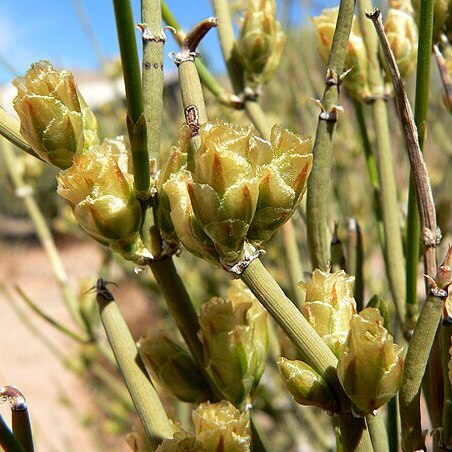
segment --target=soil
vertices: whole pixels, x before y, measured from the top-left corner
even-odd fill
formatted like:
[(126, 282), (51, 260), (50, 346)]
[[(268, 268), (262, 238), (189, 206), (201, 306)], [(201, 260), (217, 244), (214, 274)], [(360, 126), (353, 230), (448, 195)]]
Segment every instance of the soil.
[[(82, 424), (90, 416), (96, 416), (95, 395), (87, 388), (82, 379), (66, 369), (18, 316), (11, 303), (21, 307), (26, 316), (45, 337), (59, 347), (68, 356), (76, 352), (76, 345), (30, 311), (15, 293), (14, 286), (18, 286), (38, 305), (50, 315), (66, 325), (71, 325), (71, 319), (65, 307), (46, 255), (40, 246), (32, 240), (16, 240), (0, 241), (0, 286), (0, 310), (1, 314), (0, 333), (0, 385), (14, 385), (23, 392), (29, 406), (37, 452), (68, 451), (101, 451), (107, 448), (101, 445), (98, 432), (88, 425)], [(59, 246), (60, 252), (74, 290), (77, 290), (77, 283), (82, 277), (96, 281), (102, 255), (96, 244), (88, 241), (76, 241)], [(121, 287), (127, 294), (127, 299), (134, 298), (133, 314), (138, 315), (148, 304), (137, 287)], [(130, 450), (121, 438), (114, 444), (108, 444), (109, 451)], [(10, 423), (10, 412), (8, 404), (1, 404), (0, 411), (6, 421)]]

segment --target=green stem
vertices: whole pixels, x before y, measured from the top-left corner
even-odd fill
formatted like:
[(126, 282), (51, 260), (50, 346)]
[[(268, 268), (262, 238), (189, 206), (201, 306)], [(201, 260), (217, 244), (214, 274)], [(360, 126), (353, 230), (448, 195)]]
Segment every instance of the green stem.
[(149, 155), (147, 147), (146, 130), (146, 121), (144, 117), (143, 101), (140, 70), (135, 33), (135, 27), (131, 5), (129, 0), (113, 0), (123, 73), (126, 93), (127, 105), (127, 124), (128, 128), (132, 154), (135, 188), (137, 197), (144, 200), (149, 197), (150, 176)]
[(165, 257), (158, 261), (154, 261), (150, 264), (150, 268), (162, 292), (167, 304), (169, 312), (175, 321), (184, 339), (196, 362), (202, 370), (205, 368), (204, 354), (202, 344), (198, 336), (198, 332), (200, 328), (198, 317), (188, 293), (178, 273), (171, 257)]
[(178, 69), (179, 71), (180, 88), (184, 109), (190, 106), (195, 106), (198, 110), (199, 120), (199, 124), (207, 123), (207, 115), (202, 88), (196, 66), (193, 62), (188, 61), (179, 65)]
[(370, 452), (374, 451), (367, 426), (364, 418), (356, 418), (351, 414), (336, 415), (341, 432), (343, 446), (345, 452), (353, 451)]
[(161, 36), (162, 28), (162, 17), (160, 0), (141, 0), (141, 9), (143, 48), (142, 77), (142, 91), (147, 128), (147, 142), (149, 154), (151, 159), (157, 160), (160, 149), (160, 136), (163, 108), (163, 89), (164, 85), (163, 70), (163, 62), (164, 40)]
[[(416, 80), (416, 87), (414, 117), (418, 133), (419, 144), (421, 152), (424, 150), (427, 126), (428, 107), (430, 80), (430, 67), (432, 47), (433, 22), (434, 16), (434, 0), (427, 0), (420, 3), (420, 15)], [(410, 183), (408, 199), (406, 257), (407, 278), (406, 289), (406, 323), (408, 328), (414, 328), (419, 309), (419, 301), (417, 295), (417, 285), (420, 243), (420, 222), (415, 190), (410, 177)]]
[(399, 438), (398, 417), (398, 399), (399, 398), (395, 397), (389, 401), (387, 405), (387, 431), (389, 443), (389, 448), (390, 452), (398, 452), (399, 443), (398, 438)]
[(382, 217), (382, 213), (380, 191), (380, 185), (378, 173), (374, 155), (367, 131), (368, 129), (366, 123), (364, 111), (365, 107), (362, 102), (354, 100), (353, 102), (355, 113), (359, 128), (365, 157), (367, 171), (371, 185), (372, 185), (374, 201), (374, 209), (376, 217), (378, 229), (379, 241), (383, 254), (385, 254), (385, 248), (384, 229)]
[(444, 399), (444, 404), (442, 420), (442, 440), (443, 446), (452, 447), (452, 383), (449, 378), (450, 373), (450, 363), (452, 359), (451, 353), (452, 341), (452, 324), (443, 322), (440, 328), (441, 338), (442, 352)]
[(134, 406), (129, 394), (123, 384), (118, 380), (114, 374), (113, 374), (102, 365), (95, 362), (89, 367), (94, 377), (98, 379), (107, 390), (129, 411), (133, 411)]
[[(329, 259), (329, 243), (327, 227), (327, 209), (330, 185), (333, 137), (336, 123), (334, 109), (338, 103), (339, 93), (338, 84), (330, 83), (327, 79), (321, 103), (330, 120), (322, 119), (323, 115), (319, 118), (313, 151), (314, 157), (313, 168), (308, 183), (307, 202), (308, 236), (312, 267), (326, 270)], [(341, 0), (339, 10), (328, 67), (328, 73), (338, 83), (338, 78), (342, 73), (352, 22), (354, 10), (354, 0)]]
[(376, 415), (368, 415), (366, 418), (367, 424), (369, 431), (374, 452), (389, 452), (389, 442), (388, 433), (384, 422), (383, 415), (380, 413)]
[(24, 193), (22, 198), (28, 213), (34, 225), (38, 238), (46, 253), (49, 260), (56, 279), (60, 288), (63, 299), (70, 314), (78, 326), (83, 327), (83, 321), (80, 314), (77, 300), (69, 285), (69, 280), (59, 253), (49, 227), (32, 193), (29, 188), (24, 182), (23, 178), (19, 171), (15, 155), (9, 143), (3, 140), (0, 144), (0, 149), (3, 153), (5, 163), (12, 180), (17, 191)]
[(135, 342), (111, 294), (105, 286), (97, 295), (97, 301), (99, 305), (101, 319), (108, 337), (111, 346), (135, 406), (154, 448), (158, 446), (164, 438), (172, 438), (173, 431), (162, 404), (148, 375), (136, 347)]
[(266, 440), (264, 430), (257, 425), (250, 412), (250, 424), (252, 439), (252, 443), (251, 448), (252, 452), (263, 452), (270, 451), (270, 448)]
[(402, 442), (403, 450), (409, 451), (423, 449), (425, 448), (424, 440), (421, 428), (420, 409), (420, 396), (421, 384), (441, 317), (444, 304), (444, 297), (432, 290), (427, 299), (419, 316), (416, 327), (409, 345), (405, 360), (405, 365), (402, 384), (399, 394), (400, 409), (402, 433)]
[(26, 452), (25, 450), (13, 434), (5, 422), (2, 416), (0, 414), (0, 445), (5, 451), (12, 452)]
[(272, 126), (268, 118), (257, 101), (245, 99), (244, 106), (247, 114), (249, 118), (260, 134), (265, 140), (270, 140), (270, 135)]
[(305, 297), (298, 284), (303, 278), (303, 273), (299, 251), (294, 228), (293, 221), (289, 221), (282, 226), (284, 250), (284, 254), (288, 271), (291, 289), (292, 298), (301, 312), (305, 300)]
[[(229, 4), (227, 0), (213, 0), (212, 2), (215, 13), (220, 19), (218, 26), (219, 36), (223, 57), (226, 63), (228, 73), (235, 95), (242, 96), (244, 87), (243, 78), (243, 68), (235, 56), (234, 50), (235, 40), (233, 27), (231, 17)], [(244, 98), (243, 105), (248, 117), (264, 139), (269, 140), (272, 126), (269, 121), (266, 115), (257, 101), (252, 99)]]
[[(226, 91), (218, 82), (201, 60), (197, 59), (195, 63), (202, 84), (216, 97), (222, 102), (226, 104), (231, 104), (231, 96)], [(181, 29), (180, 25), (175, 18), (166, 4), (165, 0), (161, 0), (161, 8), (163, 19), (167, 25), (173, 27), (176, 31), (175, 40), (181, 45), (185, 38), (185, 34)]]
[(15, 438), (27, 452), (33, 452), (34, 450), (33, 437), (27, 404), (23, 395), (20, 390), (13, 386), (4, 386), (0, 388), (0, 401), (7, 401), (9, 404), (11, 409), (12, 423), (12, 432)]
[(343, 391), (337, 378), (336, 371), (337, 359), (328, 347), (320, 338), (314, 329), (291, 301), (287, 298), (282, 290), (265, 268), (259, 259), (254, 259), (241, 275), (243, 281), (286, 333), (298, 349), (302, 360), (308, 364), (335, 388), (338, 394)]
[(376, 156), (380, 187), (380, 202), (384, 227), (386, 271), (391, 292), (399, 320), (403, 323), (405, 315), (405, 266), (399, 220), (399, 210), (397, 198), (397, 189), (395, 181), (389, 126), (388, 112), (386, 102), (382, 97), (384, 93), (384, 82), (379, 60), (379, 46), (378, 39), (371, 21), (365, 18), (365, 11), (372, 11), (372, 0), (358, 0), (360, 26), (367, 52), (368, 62), (368, 82), (370, 90), (374, 98), (371, 105), (372, 109), (373, 122), (376, 136)]
[(212, 0), (212, 6), (216, 16), (219, 18), (218, 30), (219, 38), (223, 56), (232, 85), (235, 94), (242, 93), (244, 87), (243, 82), (243, 69), (234, 54), (235, 37), (232, 23), (229, 4), (228, 0)]
[(107, 61), (96, 33), (91, 25), (89, 18), (80, 0), (72, 0), (72, 2), (75, 12), (86, 37), (89, 41), (92, 49), (97, 59), (100, 68), (105, 69)]
[(87, 344), (87, 339), (76, 332), (72, 331), (64, 325), (53, 318), (46, 313), (37, 305), (23, 292), (21, 288), (16, 287), (17, 292), (23, 301), (29, 306), (31, 310), (61, 333), (72, 339), (80, 344)]
[(356, 219), (350, 218), (347, 223), (347, 233), (346, 272), (350, 275), (355, 275), (354, 292), (354, 297), (357, 304), (357, 310), (358, 312), (362, 310), (364, 306), (364, 276), (363, 265), (364, 255), (362, 235), (361, 229)]
[(27, 452), (33, 452), (34, 450), (33, 437), (31, 424), (28, 410), (27, 408), (22, 410), (12, 410), (12, 426), (13, 432), (15, 436), (18, 441), (23, 447)]
[[(281, 327), (296, 346), (300, 354), (301, 359), (308, 364), (328, 382), (343, 405), (350, 403), (341, 386), (336, 374), (337, 358), (320, 338), (314, 329), (291, 301), (285, 295), (283, 291), (258, 259), (254, 259), (243, 272), (241, 278), (274, 319)], [(356, 419), (351, 415), (337, 415), (341, 424), (341, 430), (348, 450), (372, 451), (370, 439), (365, 423), (362, 419)]]
[(42, 160), (33, 150), (26, 142), (23, 138), (20, 133), (20, 128), (19, 124), (8, 115), (5, 110), (0, 107), (0, 134), (10, 142), (16, 146), (20, 149), (26, 152), (36, 158)]

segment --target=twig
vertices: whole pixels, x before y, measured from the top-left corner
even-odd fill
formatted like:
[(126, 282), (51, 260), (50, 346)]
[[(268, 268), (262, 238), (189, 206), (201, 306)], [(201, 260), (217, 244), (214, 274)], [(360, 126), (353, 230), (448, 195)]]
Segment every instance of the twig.
[(132, 153), (134, 181), (137, 198), (144, 200), (148, 199), (150, 195), (150, 174), (149, 155), (147, 147), (146, 128), (146, 120), (144, 114), (141, 79), (135, 34), (135, 28), (130, 0), (113, 0), (116, 22), (123, 72), (127, 104), (127, 125)]
[(384, 82), (379, 57), (379, 48), (378, 39), (372, 25), (365, 17), (364, 11), (372, 9), (372, 0), (358, 0), (360, 27), (366, 49), (368, 61), (367, 70), (368, 85), (372, 95), (372, 100), (371, 104), (373, 123), (375, 130), (376, 158), (380, 187), (380, 203), (383, 223), (385, 247), (384, 255), (386, 273), (398, 320), (403, 324), (405, 311), (405, 290), (406, 286), (405, 267), (399, 217), (399, 209), (397, 195), (397, 189), (394, 171), (387, 104), (383, 96), (384, 92)]
[(18, 123), (7, 114), (5, 110), (0, 107), (0, 134), (4, 137), (9, 141), (20, 149), (26, 152), (36, 158), (42, 161), (42, 160), (33, 150), (26, 142), (23, 138), (20, 133), (20, 127)]
[(312, 267), (326, 270), (329, 259), (329, 245), (327, 226), (327, 210), (329, 189), (330, 185), (333, 136), (337, 119), (336, 113), (339, 96), (340, 77), (343, 71), (345, 59), (353, 17), (355, 4), (353, 0), (341, 0), (325, 82), (325, 88), (321, 102), (324, 110), (319, 117), (313, 152), (314, 156), (313, 168), (308, 181), (307, 200), (308, 235)]
[(437, 227), (435, 210), (430, 182), (426, 167), (419, 145), (417, 130), (414, 120), (412, 112), (396, 62), (385, 34), (380, 10), (376, 7), (372, 13), (366, 13), (367, 17), (372, 20), (378, 34), (389, 70), (394, 88), (395, 96), (395, 100), (399, 114), (400, 121), (404, 132), (404, 137), (408, 153), (416, 191), (421, 223), (424, 248), (425, 264), (426, 274), (434, 276), (436, 273), (436, 248), (441, 238), (441, 233)]
[[(144, 113), (146, 118), (147, 130), (147, 141), (148, 151), (151, 159), (157, 161), (160, 149), (160, 132), (162, 120), (163, 106), (163, 90), (164, 86), (163, 65), (163, 54), (166, 37), (162, 27), (162, 20), (160, 0), (143, 0), (141, 3), (141, 19), (143, 23), (137, 25), (140, 29), (142, 33), (143, 50), (142, 73), (142, 90)], [(157, 170), (156, 164), (152, 169)]]
[(101, 319), (130, 394), (153, 446), (157, 447), (163, 439), (172, 437), (173, 430), (152, 382), (148, 376), (131, 334), (118, 308), (113, 296), (106, 286), (105, 281), (99, 279), (96, 285), (97, 293), (97, 300), (99, 307)]
[(27, 403), (22, 393), (15, 386), (4, 386), (0, 388), (0, 400), (8, 401), (10, 403), (12, 418), (12, 430), (14, 435), (18, 441), (23, 447), (26, 452), (33, 452), (34, 450), (33, 438), (31, 425)]
[[(435, 9), (434, 1), (425, 1), (420, 3), (419, 22), (419, 31), (416, 74), (416, 86), (414, 119), (418, 131), (419, 145), (422, 153), (425, 145), (427, 132), (427, 121), (429, 105), (431, 53), (432, 47)], [(420, 222), (415, 189), (410, 169), (410, 180), (408, 198), (406, 245), (406, 314), (405, 325), (408, 330), (414, 329), (419, 311), (419, 299), (417, 291), (420, 244)]]

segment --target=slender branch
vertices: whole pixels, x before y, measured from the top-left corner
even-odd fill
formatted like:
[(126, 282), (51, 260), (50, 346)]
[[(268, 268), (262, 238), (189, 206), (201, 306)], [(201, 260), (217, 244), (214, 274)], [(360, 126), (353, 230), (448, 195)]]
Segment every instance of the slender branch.
[(144, 113), (140, 71), (135, 33), (135, 28), (130, 0), (113, 0), (116, 22), (123, 72), (126, 93), (127, 105), (127, 124), (131, 146), (135, 187), (137, 197), (142, 200), (148, 199), (150, 192), (150, 176), (149, 155), (147, 147), (146, 128), (146, 122)]
[[(241, 275), (242, 280), (289, 337), (297, 348), (303, 361), (307, 363), (321, 375), (332, 387), (341, 403), (343, 411), (350, 403), (338, 380), (336, 371), (337, 363), (337, 358), (320, 338), (317, 333), (293, 303), (285, 295), (283, 291), (258, 259), (254, 259)], [(338, 417), (346, 449), (367, 452), (373, 450), (365, 423), (363, 419), (355, 419), (349, 414), (339, 414)]]
[(142, 73), (142, 89), (144, 113), (146, 118), (147, 130), (147, 141), (148, 151), (151, 159), (157, 161), (160, 149), (160, 136), (163, 108), (163, 93), (164, 85), (163, 62), (163, 54), (166, 38), (162, 30), (162, 18), (160, 0), (141, 0), (141, 19), (143, 23), (138, 25), (142, 32), (143, 50)]
[(10, 142), (16, 146), (20, 149), (26, 152), (36, 158), (42, 160), (33, 150), (26, 142), (23, 138), (20, 133), (20, 128), (19, 123), (13, 119), (0, 107), (0, 134)]
[(158, 261), (154, 261), (150, 264), (150, 268), (162, 292), (167, 303), (168, 309), (175, 322), (196, 362), (202, 370), (205, 368), (204, 354), (202, 344), (198, 336), (198, 332), (200, 328), (198, 317), (191, 300), (182, 280), (178, 274), (172, 258), (170, 257), (165, 257)]
[(173, 431), (162, 404), (148, 375), (136, 347), (135, 342), (114, 300), (113, 296), (106, 287), (104, 280), (99, 280), (97, 284), (97, 300), (99, 307), (101, 319), (117, 361), (135, 406), (153, 446), (155, 449), (163, 439), (172, 437)]
[(366, 166), (370, 182), (373, 190), (374, 206), (378, 229), (379, 242), (384, 255), (386, 252), (384, 233), (384, 228), (382, 216), (381, 198), (379, 176), (374, 155), (368, 134), (367, 129), (364, 112), (365, 105), (361, 102), (354, 100), (353, 103), (362, 141), (363, 149), (365, 156)]
[(450, 317), (445, 318), (440, 328), (441, 337), (442, 361), (444, 387), (444, 404), (442, 420), (442, 442), (441, 447), (445, 448), (451, 448), (452, 444), (452, 384), (449, 379), (450, 371), (450, 362), (452, 359), (451, 353), (452, 345), (452, 319)]
[(282, 227), (283, 241), (285, 253), (284, 254), (288, 271), (292, 296), (293, 299), (297, 307), (301, 310), (304, 304), (305, 298), (303, 292), (297, 284), (303, 279), (303, 272), (302, 267), (293, 221), (287, 221)]
[[(242, 102), (237, 97), (227, 92), (219, 83), (202, 61), (196, 59), (195, 63), (201, 82), (221, 103), (236, 108), (241, 108)], [(168, 26), (170, 26), (176, 30), (175, 37), (176, 40), (181, 46), (185, 38), (185, 34), (182, 30), (180, 25), (174, 17), (166, 4), (165, 0), (161, 0), (161, 6), (163, 19)]]
[(417, 131), (412, 112), (399, 70), (385, 34), (380, 10), (376, 8), (373, 12), (366, 16), (372, 20), (378, 34), (389, 70), (394, 88), (396, 103), (407, 149), (411, 167), (420, 215), (423, 239), (425, 250), (425, 269), (427, 274), (432, 276), (436, 274), (436, 246), (441, 238), (440, 233), (437, 229), (436, 214), (430, 182), (428, 175), (426, 166), (420, 148)]
[(325, 88), (321, 103), (324, 110), (319, 118), (313, 151), (314, 157), (313, 168), (308, 183), (307, 202), (308, 236), (312, 267), (326, 270), (329, 259), (329, 243), (327, 227), (327, 209), (330, 185), (333, 138), (336, 122), (336, 109), (339, 97), (339, 85), (344, 63), (352, 22), (355, 4), (353, 0), (341, 0), (328, 66)]
[(240, 277), (286, 333), (299, 350), (302, 360), (308, 364), (335, 388), (338, 394), (343, 391), (336, 374), (337, 359), (328, 347), (319, 337), (315, 330), (292, 302), (287, 298), (282, 290), (265, 268), (259, 259), (254, 259), (243, 272)]
[(0, 414), (0, 445), (5, 451), (12, 452), (26, 452), (22, 445), (18, 441), (11, 431)]
[(216, 16), (220, 18), (218, 29), (219, 38), (223, 56), (233, 88), (235, 94), (239, 94), (243, 92), (244, 87), (243, 80), (243, 68), (235, 56), (234, 51), (235, 40), (234, 33), (228, 0), (212, 0), (212, 5)]
[(424, 439), (421, 428), (420, 405), (419, 407), (421, 385), (429, 356), (440, 321), (447, 292), (431, 289), (430, 293), (419, 316), (416, 327), (409, 345), (405, 360), (405, 365), (402, 384), (399, 394), (400, 410), (402, 430), (402, 444), (403, 450), (409, 451), (423, 449), (425, 448)]
[(357, 304), (357, 310), (358, 312), (362, 310), (364, 306), (364, 275), (363, 266), (364, 254), (361, 228), (355, 218), (350, 218), (347, 222), (347, 249), (346, 270), (349, 275), (355, 275), (354, 292), (354, 297)]
[(40, 317), (54, 327), (58, 331), (63, 334), (80, 344), (86, 344), (88, 339), (75, 332), (71, 330), (63, 324), (59, 322), (55, 319), (50, 316), (46, 313), (27, 296), (21, 288), (17, 287), (16, 286), (16, 290), (20, 297), (30, 308), (34, 312)]
[(27, 452), (33, 452), (34, 450), (33, 438), (31, 425), (27, 403), (22, 393), (15, 386), (4, 386), (0, 388), (0, 401), (8, 401), (10, 405), (12, 417), (12, 432), (17, 440)]
[[(240, 63), (237, 59), (234, 50), (235, 40), (233, 27), (231, 17), (229, 4), (227, 0), (213, 0), (212, 2), (215, 13), (220, 19), (218, 27), (220, 43), (224, 60), (225, 60), (229, 76), (235, 95), (239, 98), (243, 97), (244, 84), (243, 79), (243, 69)], [(255, 100), (245, 97), (243, 100), (243, 105), (249, 118), (264, 139), (269, 140), (270, 136), (271, 126), (267, 117), (258, 102)]]
[(384, 97), (384, 83), (379, 58), (378, 40), (372, 25), (366, 18), (364, 12), (372, 9), (372, 0), (358, 0), (360, 27), (367, 53), (368, 63), (368, 84), (373, 97), (371, 103), (373, 120), (376, 137), (376, 148), (377, 166), (379, 174), (380, 190), (380, 202), (384, 227), (385, 245), (385, 251), (384, 255), (388, 280), (398, 319), (403, 323), (405, 315), (405, 287), (406, 283), (405, 272), (405, 265), (399, 219), (399, 211), (390, 137), (389, 122), (387, 106)]
[(389, 452), (389, 440), (388, 435), (384, 421), (383, 415), (381, 413), (376, 415), (368, 415), (366, 418), (369, 431), (374, 452)]
[[(181, 51), (173, 56), (173, 60), (178, 67), (182, 102), (184, 109), (187, 123), (192, 129), (192, 136), (198, 135), (199, 126), (207, 121), (207, 116), (202, 88), (195, 63), (196, 57), (196, 50), (200, 42), (209, 30), (217, 26), (217, 20), (214, 16), (200, 21), (185, 37), (181, 46)], [(190, 113), (194, 116), (190, 119), (187, 117)]]
[(340, 428), (343, 447), (344, 451), (352, 451), (371, 452), (374, 450), (371, 441), (370, 435), (364, 418), (354, 418), (352, 414), (344, 414), (336, 416)]

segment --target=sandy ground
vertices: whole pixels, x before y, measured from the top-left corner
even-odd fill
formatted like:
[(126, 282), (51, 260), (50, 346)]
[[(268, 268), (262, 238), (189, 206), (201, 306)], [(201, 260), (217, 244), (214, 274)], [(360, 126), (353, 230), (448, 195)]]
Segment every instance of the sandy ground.
[[(81, 380), (63, 367), (57, 359), (18, 318), (3, 290), (0, 293), (0, 311), (1, 315), (0, 332), (0, 385), (15, 385), (24, 393), (30, 409), (37, 451), (98, 451), (104, 449), (97, 440), (98, 434), (81, 425), (81, 420), (86, 414), (91, 412), (95, 399), (83, 385)], [(70, 319), (62, 301), (46, 256), (39, 246), (22, 241), (0, 242), (0, 283), (11, 289), (16, 285), (23, 289), (31, 298), (51, 315), (66, 324), (70, 324)], [(101, 259), (101, 254), (96, 246), (88, 242), (78, 242), (61, 248), (61, 255), (66, 267), (71, 272), (71, 284), (75, 286), (78, 278), (87, 278), (96, 279)], [(41, 329), (48, 338), (69, 353), (75, 350), (74, 344), (32, 313), (20, 301), (16, 299), (37, 327)], [(2, 414), (9, 423), (10, 417), (8, 404), (4, 404), (0, 408)], [(123, 441), (119, 446), (109, 450), (129, 450)], [(61, 402), (65, 398), (69, 400), (70, 406)], [(136, 294), (139, 298), (140, 294), (135, 288)]]

